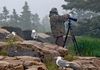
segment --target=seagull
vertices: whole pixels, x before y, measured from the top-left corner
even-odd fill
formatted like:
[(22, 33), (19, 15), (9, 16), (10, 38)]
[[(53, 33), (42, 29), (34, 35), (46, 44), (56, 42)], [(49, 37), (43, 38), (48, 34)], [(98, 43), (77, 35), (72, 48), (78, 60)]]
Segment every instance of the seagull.
[(11, 34), (14, 36), (17, 34), (13, 31)]
[(38, 36), (36, 30), (33, 29), (31, 35), (31, 36), (33, 39), (37, 39)]
[(57, 58), (56, 61), (57, 66), (59, 66), (59, 68), (63, 69), (67, 69), (65, 68), (69, 67), (69, 65), (68, 61), (64, 60), (63, 59), (62, 57), (58, 56), (59, 57), (55, 57)]
[(79, 66), (75, 63), (74, 62), (70, 62), (66, 60), (62, 60), (64, 59), (60, 56), (56, 57), (55, 56), (56, 60), (57, 67), (58, 65), (60, 69), (61, 68), (63, 70), (65, 70), (67, 68), (72, 68), (74, 70), (80, 70)]
[(9, 38), (13, 38), (17, 35), (16, 34), (14, 31), (12, 32), (6, 36), (7, 40)]

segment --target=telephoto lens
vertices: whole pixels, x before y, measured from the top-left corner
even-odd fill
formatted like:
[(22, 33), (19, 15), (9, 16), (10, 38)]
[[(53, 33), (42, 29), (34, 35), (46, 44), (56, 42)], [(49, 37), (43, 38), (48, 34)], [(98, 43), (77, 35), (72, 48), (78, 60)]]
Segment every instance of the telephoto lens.
[(77, 22), (77, 19), (75, 18), (69, 17), (69, 19), (74, 21)]

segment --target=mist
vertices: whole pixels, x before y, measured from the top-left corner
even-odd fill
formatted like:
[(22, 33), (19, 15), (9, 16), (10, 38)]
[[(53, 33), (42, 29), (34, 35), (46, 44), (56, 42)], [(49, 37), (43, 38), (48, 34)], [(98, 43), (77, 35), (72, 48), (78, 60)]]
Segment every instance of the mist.
[(19, 15), (22, 10), (22, 6), (24, 5), (25, 1), (27, 1), (31, 12), (34, 13), (38, 13), (41, 19), (42, 18), (46, 16), (44, 15), (48, 15), (50, 10), (52, 7), (56, 7), (58, 9), (59, 13), (63, 13), (63, 9), (62, 9), (61, 5), (65, 3), (64, 0), (0, 0), (0, 12), (2, 12), (2, 7), (4, 6), (8, 7), (7, 8), (10, 12), (11, 14), (12, 10), (12, 9), (16, 9), (17, 13), (19, 13)]

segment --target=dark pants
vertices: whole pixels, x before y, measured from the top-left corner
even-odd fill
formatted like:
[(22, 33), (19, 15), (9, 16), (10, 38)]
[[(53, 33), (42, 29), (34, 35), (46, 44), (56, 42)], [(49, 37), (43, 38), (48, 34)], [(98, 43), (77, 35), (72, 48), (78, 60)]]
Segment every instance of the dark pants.
[(63, 36), (59, 36), (57, 37), (56, 38), (55, 44), (59, 45), (57, 46), (62, 46), (63, 48), (64, 40)]

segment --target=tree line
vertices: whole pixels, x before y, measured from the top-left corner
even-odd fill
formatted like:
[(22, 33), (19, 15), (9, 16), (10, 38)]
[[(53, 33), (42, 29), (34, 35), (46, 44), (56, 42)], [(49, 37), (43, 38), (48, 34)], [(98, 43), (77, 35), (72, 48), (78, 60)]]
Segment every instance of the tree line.
[(78, 35), (82, 35), (95, 37), (99, 37), (100, 39), (100, 0), (64, 0), (67, 4), (62, 5), (63, 9), (68, 10), (75, 10), (73, 11), (77, 12), (77, 16), (79, 21), (78, 20), (77, 26), (73, 27), (74, 29), (75, 34)]
[[(73, 11), (77, 13), (78, 21), (77, 25), (75, 26), (73, 26), (74, 33), (77, 35), (83, 35), (95, 37), (100, 37), (100, 7), (99, 9), (100, 5), (100, 0), (64, 0), (67, 4), (62, 5), (63, 9), (68, 10), (75, 10)], [(30, 10), (29, 9), (28, 3), (26, 1), (25, 4), (22, 8), (23, 12), (22, 10), (21, 15), (17, 14), (16, 10), (14, 8), (12, 13), (10, 16), (8, 9), (5, 7), (3, 7), (3, 10), (1, 14), (0, 12), (0, 24), (1, 28), (3, 26), (8, 26), (19, 27), (23, 30), (30, 30), (35, 29), (40, 32), (50, 32), (50, 25), (48, 16), (45, 16), (42, 21), (40, 25), (40, 19), (38, 14), (32, 14)], [(73, 15), (76, 15), (73, 13), (72, 11)]]
[(0, 14), (0, 27), (5, 26), (19, 27), (20, 28), (23, 30), (29, 30), (36, 29), (38, 31), (42, 30), (39, 28), (41, 26), (40, 21), (39, 15), (36, 13), (37, 14), (32, 14), (30, 10), (29, 9), (28, 3), (26, 1), (25, 4), (22, 8), (23, 10), (21, 13), (21, 15), (17, 14), (16, 10), (14, 8), (12, 14), (9, 14), (9, 12), (6, 6), (3, 7), (3, 10)]

